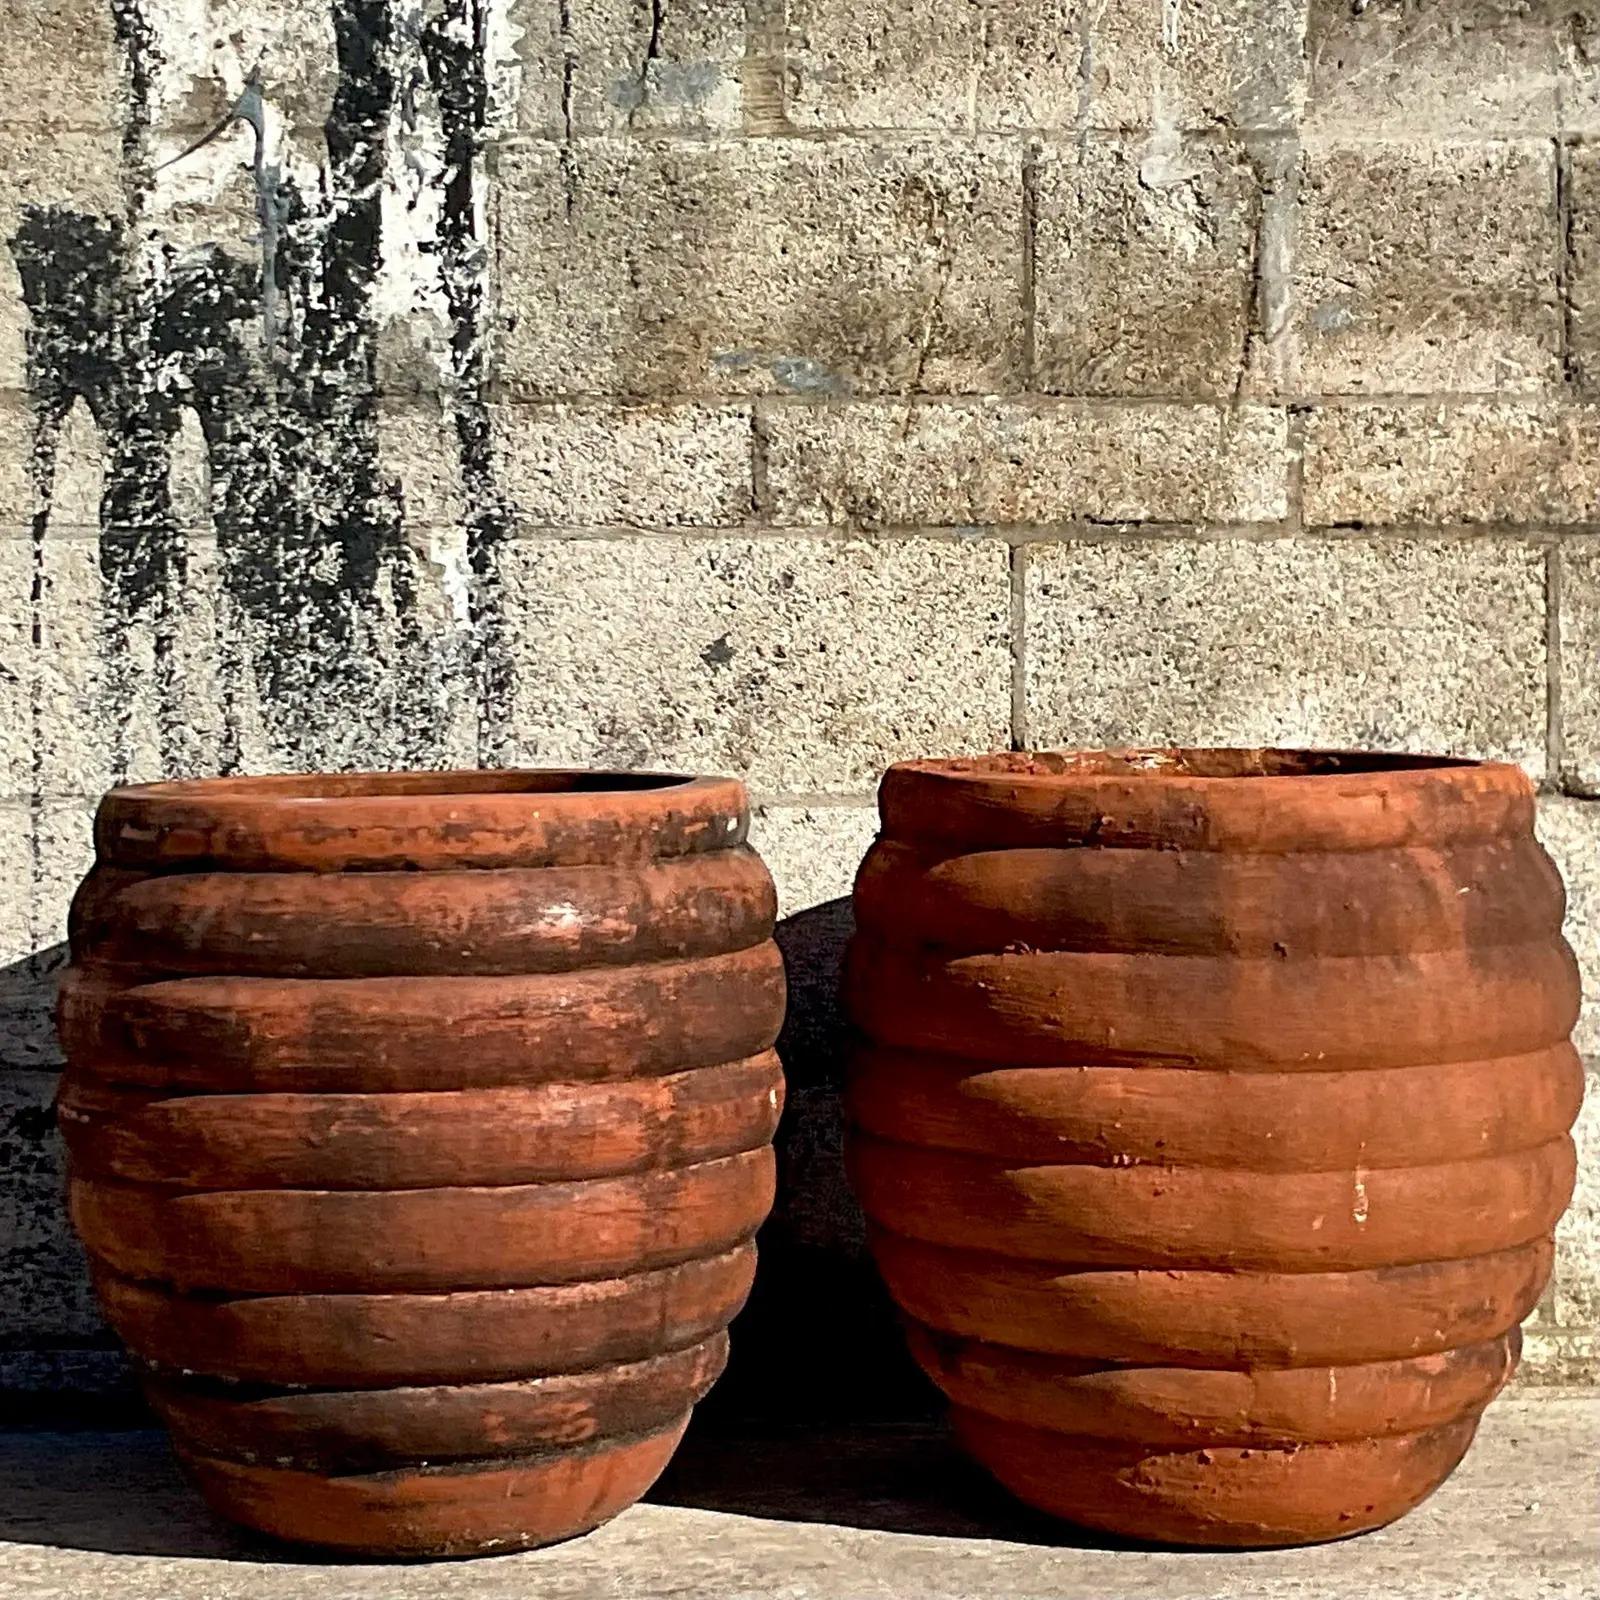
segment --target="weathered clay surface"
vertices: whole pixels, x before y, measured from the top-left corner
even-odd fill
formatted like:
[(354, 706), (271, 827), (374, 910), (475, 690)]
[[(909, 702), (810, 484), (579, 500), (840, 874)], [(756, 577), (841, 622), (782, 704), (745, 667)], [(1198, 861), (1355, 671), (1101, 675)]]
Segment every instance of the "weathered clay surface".
[(747, 844), (744, 793), (735, 781), (513, 772), (207, 781), (115, 790), (97, 814), (98, 860), (75, 899), (60, 1024), (69, 1064), (59, 1104), (69, 1155), (71, 1208), (108, 1320), (149, 1373), (148, 1392), (188, 1470), (216, 1509), (262, 1531), (351, 1551), (422, 1557), (530, 1547), (590, 1529), (634, 1501), (657, 1475), (727, 1356), (726, 1326), (749, 1292), (756, 1230), (770, 1209), (782, 1077), (772, 1050), (784, 1004), (771, 877)]
[(858, 876), (847, 994), (863, 1042), (852, 1060), (850, 1166), (877, 1262), (909, 1325), (912, 1354), (952, 1401), (958, 1437), (1003, 1484), (1040, 1509), (1129, 1536), (1208, 1545), (1280, 1545), (1335, 1538), (1392, 1521), (1436, 1488), (1469, 1447), (1480, 1413), (1509, 1377), (1551, 1264), (1551, 1234), (1571, 1196), (1582, 1065), (1570, 1041), (1579, 995), (1558, 873), (1534, 838), (1532, 785), (1511, 765), (1251, 750), (999, 757), (897, 765), (880, 789), (882, 832)]

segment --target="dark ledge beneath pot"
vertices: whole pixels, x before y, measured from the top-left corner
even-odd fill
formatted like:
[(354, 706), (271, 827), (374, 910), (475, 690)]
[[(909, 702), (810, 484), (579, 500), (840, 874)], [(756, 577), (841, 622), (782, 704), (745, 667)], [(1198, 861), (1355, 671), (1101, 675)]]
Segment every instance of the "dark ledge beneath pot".
[(1600, 1393), (1523, 1391), (1494, 1405), (1465, 1464), (1431, 1501), (1390, 1529), (1339, 1544), (1289, 1551), (1236, 1554), (1149, 1550), (1075, 1533), (1022, 1512), (962, 1461), (936, 1428), (767, 1433), (697, 1429), (648, 1501), (587, 1538), (530, 1555), (406, 1567), (321, 1562), (313, 1555), (248, 1539), (212, 1518), (180, 1480), (161, 1437), (151, 1432), (13, 1432), (0, 1435), (0, 1597), (57, 1600), (112, 1594), (123, 1600), (283, 1600), (314, 1594), (327, 1600), (733, 1600), (953, 1600), (957, 1597), (1178, 1600), (1379, 1596), (1567, 1600), (1593, 1596), (1600, 1544), (1591, 1491), (1600, 1462)]

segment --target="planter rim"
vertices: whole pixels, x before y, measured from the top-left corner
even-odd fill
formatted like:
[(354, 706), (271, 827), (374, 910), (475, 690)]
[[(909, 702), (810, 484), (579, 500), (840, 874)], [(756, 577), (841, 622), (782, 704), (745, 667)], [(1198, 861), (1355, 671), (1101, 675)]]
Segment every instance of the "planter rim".
[(115, 788), (99, 802), (95, 833), (102, 861), (137, 869), (166, 869), (182, 864), (236, 870), (333, 870), (467, 866), (526, 866), (577, 865), (607, 860), (622, 850), (660, 855), (693, 853), (743, 843), (748, 823), (747, 794), (737, 778), (683, 774), (532, 767), (311, 773), (176, 780)]
[(409, 805), (449, 805), (461, 801), (515, 805), (537, 799), (540, 804), (582, 804), (599, 795), (647, 795), (719, 784), (735, 784), (736, 780), (683, 774), (576, 768), (529, 768), (404, 769), (248, 775), (168, 780), (120, 786), (108, 791), (106, 798), (128, 803), (180, 802), (210, 806), (241, 802), (253, 807), (266, 804), (317, 807), (377, 805), (401, 801)]
[(1454, 774), (1504, 775), (1527, 781), (1514, 763), (1440, 755), (1329, 748), (1217, 746), (1150, 746), (1008, 751), (983, 755), (909, 760), (895, 763), (888, 771), (947, 781), (1071, 787), (1157, 781), (1205, 786), (1341, 780), (1340, 787), (1361, 780), (1387, 787), (1400, 783), (1449, 781)]
[(1526, 774), (1514, 763), (1431, 755), (1261, 747), (1160, 747), (1070, 751), (1024, 751), (902, 762), (888, 768), (878, 794), (884, 831), (892, 836), (969, 849), (1081, 845), (1282, 852), (1403, 848), (1527, 834), (1533, 827), (1534, 789)]

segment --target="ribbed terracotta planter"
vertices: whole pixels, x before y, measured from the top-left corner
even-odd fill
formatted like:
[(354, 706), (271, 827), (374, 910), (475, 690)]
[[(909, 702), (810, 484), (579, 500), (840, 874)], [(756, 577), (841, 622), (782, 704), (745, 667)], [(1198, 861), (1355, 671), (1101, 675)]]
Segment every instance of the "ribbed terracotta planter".
[(543, 771), (217, 780), (121, 789), (104, 798), (97, 819), (98, 862), (76, 897), (59, 1021), (69, 1062), (59, 1108), (70, 1151), (71, 1206), (109, 1322), (150, 1370), (149, 1393), (200, 1490), (223, 1514), (270, 1534), (358, 1552), (400, 1556), (458, 1555), (539, 1545), (592, 1528), (635, 1501), (668, 1461), (694, 1404), (716, 1378), (754, 1267), (753, 1235), (773, 1199), (772, 1137), (783, 1091), (773, 1046), (785, 998), (771, 878), (746, 843), (746, 797), (735, 781)]
[(1517, 768), (1428, 759), (1267, 751), (1163, 751), (910, 763), (890, 770), (881, 789), (882, 833), (858, 879), (849, 1005), (865, 1042), (853, 1067), (851, 1164), (878, 1264), (908, 1321), (914, 1355), (953, 1402), (955, 1427), (970, 1452), (1020, 1498), (1051, 1513), (1129, 1537), (1247, 1547), (1329, 1539), (1386, 1523), (1419, 1502), (1451, 1472), (1518, 1357), (1518, 1323), (1533, 1308), (1550, 1272), (1552, 1227), (1570, 1198), (1581, 1067), (1568, 1039), (1579, 1006), (1575, 963), (1561, 936), (1563, 886), (1533, 835), (1533, 792)]

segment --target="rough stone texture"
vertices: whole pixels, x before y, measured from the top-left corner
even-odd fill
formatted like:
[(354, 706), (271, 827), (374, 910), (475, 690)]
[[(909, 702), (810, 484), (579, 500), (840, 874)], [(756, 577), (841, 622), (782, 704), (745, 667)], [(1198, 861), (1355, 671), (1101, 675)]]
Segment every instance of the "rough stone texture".
[(925, 748), (986, 747), (1005, 743), (1009, 725), (1009, 581), (1006, 549), (998, 543), (901, 540), (880, 543), (661, 538), (520, 540), (506, 552), (508, 589), (524, 624), (516, 654), (515, 752), (526, 763), (735, 770), (761, 795), (868, 792), (885, 763)]
[(1360, 6), (1348, 0), (1311, 0), (1307, 44), (1309, 75), (1305, 112), (1307, 127), (1381, 137), (1472, 132), (1501, 136), (1538, 133), (1555, 125), (1560, 61), (1570, 39), (1564, 24), (1576, 8), (1537, 0), (1375, 0)]
[(1093, 1600), (1135, 1594), (1155, 1600), (1326, 1600), (1480, 1600), (1584, 1600), (1593, 1593), (1593, 1516), (1586, 1486), (1599, 1463), (1600, 1403), (1592, 1394), (1505, 1398), (1488, 1409), (1475, 1449), (1436, 1497), (1392, 1527), (1358, 1539), (1270, 1554), (1122, 1549), (1028, 1519), (958, 1456), (946, 1434), (923, 1427), (869, 1430), (851, 1427), (772, 1435), (703, 1430), (691, 1438), (649, 1500), (585, 1539), (527, 1555), (432, 1565), (317, 1564), (316, 1559), (254, 1544), (209, 1516), (178, 1474), (159, 1436), (146, 1432), (13, 1433), (0, 1447), (0, 1595), (6, 1600), (53, 1600), (112, 1593), (131, 1600), (294, 1600), (312, 1590), (351, 1600), (567, 1600), (741, 1600), (774, 1592), (787, 1600), (988, 1600), (992, 1596)]
[(958, 130), (1071, 126), (1080, 112), (1082, 55), (1092, 29), (1080, 0), (991, 0), (987, 5), (947, 5), (911, 13), (898, 0), (788, 0), (787, 118), (799, 128), (862, 128)]
[(1558, 377), (1561, 327), (1556, 295), (1555, 157), (1549, 143), (1330, 142), (1318, 139), (1306, 145), (1299, 191), (1299, 233), (1294, 281), (1301, 349), (1300, 383), (1313, 394), (1539, 391)]
[(1600, 803), (1547, 795), (1541, 802), (1539, 825), (1541, 840), (1563, 874), (1568, 896), (1566, 936), (1578, 957), (1585, 992), (1584, 1011), (1574, 1038), (1586, 1057), (1600, 1057)]
[(610, 133), (727, 132), (742, 126), (742, 62), (745, 39), (743, 6), (721, 0), (569, 0), (556, 11), (566, 19), (561, 51), (575, 62), (568, 99), (573, 126), (577, 131)]
[(1519, 760), (1537, 775), (1543, 767), (1544, 603), (1542, 552), (1501, 540), (1406, 542), (1241, 540), (1128, 540), (1031, 546), (1026, 552), (1028, 740), (1043, 746), (1181, 742), (1437, 749)]
[(31, 853), (33, 818), (30, 808), (24, 803), (0, 804), (0, 826), (7, 846), (0, 854), (0, 974), (27, 961), (32, 953), (28, 867)]
[(749, 409), (673, 406), (623, 411), (592, 406), (499, 406), (491, 413), (504, 494), (519, 518), (534, 526), (657, 525), (732, 526), (744, 521), (751, 507), (751, 422)]
[[(17, 715), (0, 729), (0, 777), (7, 793), (58, 796), (97, 795), (122, 772), (139, 781), (182, 770), (198, 772), (216, 766), (219, 715), (210, 663), (217, 637), (214, 597), (206, 595), (201, 569), (205, 553), (197, 551), (190, 603), (171, 636), (180, 687), (176, 711), (164, 714), (154, 691), (156, 631), (148, 617), (135, 619), (110, 642), (100, 632), (105, 587), (96, 540), (78, 537), (51, 537), (35, 552), (28, 540), (0, 540), (0, 584), (19, 601), (12, 614), (25, 629), (37, 614), (39, 645), (19, 654), (12, 697)], [(113, 683), (129, 686), (127, 720), (110, 727), (100, 713)], [(181, 721), (181, 748), (163, 747), (162, 722)], [(36, 570), (44, 590), (36, 607), (30, 594)]]
[(1600, 651), (1595, 646), (1600, 637), (1600, 542), (1586, 538), (1569, 540), (1555, 556), (1559, 569), (1559, 594), (1561, 665), (1559, 688), (1562, 776), (1569, 788), (1588, 794), (1600, 793)]
[(1088, 115), (1092, 125), (1106, 127), (1201, 128), (1220, 123), (1242, 129), (1280, 129), (1294, 124), (1303, 98), (1303, 47), (1306, 0), (1222, 0), (1202, 5), (1176, 0), (1108, 0), (1098, 7), (1089, 64)]
[(1431, 525), (1488, 522), (1560, 525), (1594, 521), (1600, 511), (1600, 410), (1586, 405), (1550, 406), (1473, 401), (1461, 404), (1369, 405), (1319, 409), (1307, 421), (1304, 458), (1304, 516), (1307, 524)]
[(1020, 155), (1014, 146), (997, 142), (752, 141), (744, 143), (585, 141), (509, 151), (502, 170), (499, 271), (505, 317), (504, 375), (529, 393), (675, 394), (759, 391), (830, 395), (860, 391), (984, 390), (1008, 384), (1022, 345), (1017, 239), (1020, 222)]
[(718, 134), (736, 132), (743, 126), (743, 81), (746, 46), (745, 7), (720, 0), (675, 0), (657, 5), (648, 0), (509, 0), (502, 17), (498, 6), (490, 14), (490, 30), (502, 30), (493, 88), (517, 131), (557, 139), (569, 134)]
[(1253, 310), (1252, 268), (1263, 202), (1255, 165), (1238, 143), (1159, 132), (1143, 137), (1105, 136), (1046, 151), (1039, 163), (1035, 264), (1038, 385), (1045, 390), (1082, 395), (1190, 394), (1222, 398), (1234, 392), (1241, 380)]
[(1557, 3), (1547, 8), (1554, 12), (1557, 37), (1557, 91), (1562, 128), (1569, 132), (1590, 136), (1600, 131), (1600, 7), (1592, 0), (1577, 0), (1572, 5)]
[(29, 521), (33, 512), (34, 490), (29, 464), (32, 442), (32, 417), (26, 405), (19, 397), (0, 395), (0, 529), (13, 524), (7, 531), (22, 531), (14, 526)]
[(834, 806), (800, 806), (760, 805), (753, 811), (750, 840), (766, 861), (777, 885), (780, 919), (795, 917), (850, 896), (857, 867), (877, 834), (877, 813), (874, 805), (855, 804)]
[[(1568, 191), (1569, 216), (1567, 234), (1570, 257), (1568, 268), (1568, 363), (1572, 376), (1589, 393), (1600, 380), (1600, 144), (1580, 143), (1569, 147), (1565, 154), (1569, 172)], [(1600, 32), (1595, 43), (1600, 50)]]
[[(7, 8), (6, 48), (0, 55), (0, 125), (14, 124), (24, 129), (49, 129), (56, 133), (75, 128), (103, 128), (116, 122), (121, 112), (120, 66), (111, 8), (97, 0), (17, 0)], [(61, 94), (57, 62), (71, 62), (73, 93)]]
[(866, 526), (922, 523), (966, 527), (988, 524), (1048, 524), (1080, 521), (1271, 521), (1284, 515), (1286, 486), (1285, 420), (1281, 412), (1262, 408), (1227, 410), (1200, 406), (964, 403), (911, 406), (786, 407), (766, 413), (774, 520), (784, 524), (857, 523)]
[[(119, 153), (117, 137), (107, 130), (66, 132), (23, 123), (0, 123), (0, 239), (10, 243), (40, 207), (69, 200), (87, 209), (109, 207), (118, 203)], [(0, 390), (23, 390), (26, 386), (26, 331), (29, 322), (14, 250), (0, 247)], [(0, 70), (0, 103), (15, 104), (14, 92), (8, 94), (5, 74), (15, 66), (8, 53)], [(4, 451), (8, 470), (27, 460), (27, 448), (17, 450), (7, 438)], [(30, 10), (45, 13), (44, 0), (28, 0)], [(105, 9), (93, 0), (95, 11)]]
[(1197, 129), (1219, 123), (1250, 129), (1277, 129), (1291, 122), (1300, 94), (1303, 0), (1254, 0), (1192, 6), (1153, 0), (990, 0), (986, 3), (910, 9), (886, 0), (789, 0), (786, 116), (796, 128), (974, 129), (1166, 126)]
[[(143, 0), (137, 12), (127, 14), (130, 29), (143, 22), (159, 37), (159, 51), (148, 61), (150, 122), (167, 159), (189, 149), (197, 138), (217, 127), (233, 110), (253, 71), (262, 83), (264, 103), (286, 122), (288, 135), (314, 137), (332, 111), (340, 80), (335, 42), (338, 8), (289, 0)], [(249, 161), (248, 128), (239, 158)], [(113, 73), (120, 73), (122, 52), (113, 55)]]

